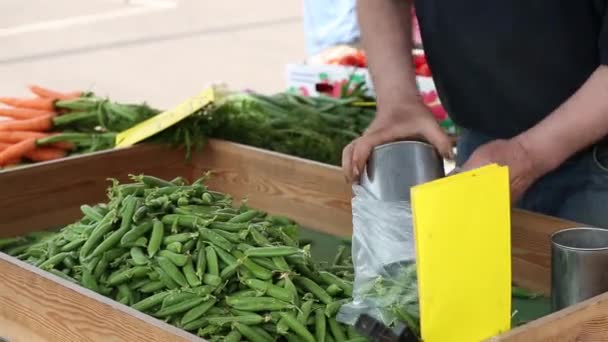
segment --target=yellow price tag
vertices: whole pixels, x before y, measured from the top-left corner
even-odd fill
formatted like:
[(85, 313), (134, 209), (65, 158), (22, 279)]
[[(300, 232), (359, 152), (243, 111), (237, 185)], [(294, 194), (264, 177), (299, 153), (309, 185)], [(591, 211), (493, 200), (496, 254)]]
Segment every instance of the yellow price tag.
[(157, 115), (130, 128), (118, 134), (115, 141), (116, 148), (126, 147), (131, 146), (148, 138), (160, 132), (184, 119), (204, 107), (217, 101), (221, 98), (221, 92), (215, 86), (211, 86), (203, 91), (199, 94), (187, 100), (173, 108)]

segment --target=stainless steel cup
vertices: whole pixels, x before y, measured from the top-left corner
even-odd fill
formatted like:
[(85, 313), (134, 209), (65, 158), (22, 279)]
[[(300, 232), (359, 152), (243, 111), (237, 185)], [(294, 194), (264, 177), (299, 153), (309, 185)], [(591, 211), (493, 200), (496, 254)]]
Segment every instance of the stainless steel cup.
[(556, 311), (608, 291), (608, 229), (582, 227), (562, 230), (552, 234), (552, 262), (551, 266), (552, 282), (551, 298), (553, 311)]
[(360, 184), (369, 191), (377, 198), (384, 201), (402, 201), (410, 199), (410, 187), (440, 178), (444, 176), (443, 159), (432, 145), (416, 141), (401, 141), (378, 146), (374, 149), (360, 180)]

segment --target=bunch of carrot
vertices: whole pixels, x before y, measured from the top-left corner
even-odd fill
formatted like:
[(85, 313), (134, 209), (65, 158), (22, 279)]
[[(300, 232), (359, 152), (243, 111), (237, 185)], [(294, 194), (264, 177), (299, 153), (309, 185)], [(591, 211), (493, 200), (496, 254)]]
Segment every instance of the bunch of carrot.
[(8, 106), (0, 108), (0, 117), (4, 118), (0, 123), (0, 167), (18, 163), (25, 159), (33, 161), (47, 161), (64, 157), (72, 146), (65, 143), (56, 143), (46, 146), (41, 146), (37, 143), (38, 139), (52, 136), (53, 119), (62, 113), (56, 108), (55, 103), (62, 100), (72, 100), (79, 97), (84, 93), (80, 92), (63, 93), (35, 85), (28, 86), (35, 97), (25, 99), (0, 97), (0, 102)]

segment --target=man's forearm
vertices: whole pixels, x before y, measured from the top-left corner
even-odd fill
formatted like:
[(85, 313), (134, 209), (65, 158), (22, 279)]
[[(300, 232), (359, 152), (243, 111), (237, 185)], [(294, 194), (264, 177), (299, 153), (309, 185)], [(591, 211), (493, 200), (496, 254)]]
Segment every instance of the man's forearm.
[(572, 155), (598, 141), (608, 134), (608, 66), (600, 66), (589, 78), (580, 89), (558, 108), (541, 122), (516, 138), (520, 141), (542, 167), (549, 171), (557, 167)]
[(409, 98), (414, 99), (418, 97), (418, 93), (415, 81), (415, 75), (412, 62), (411, 5), (411, 0), (357, 0), (357, 9), (363, 46), (368, 57), (368, 61), (380, 107), (387, 97), (389, 102), (399, 98), (406, 100)]

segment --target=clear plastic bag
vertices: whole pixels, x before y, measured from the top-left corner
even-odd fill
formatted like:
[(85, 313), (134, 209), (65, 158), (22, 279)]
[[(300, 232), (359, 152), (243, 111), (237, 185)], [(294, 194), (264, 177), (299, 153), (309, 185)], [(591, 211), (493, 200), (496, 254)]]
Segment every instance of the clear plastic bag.
[(419, 330), (419, 313), (415, 259), (415, 247), (410, 202), (385, 202), (377, 199), (363, 187), (355, 184), (353, 191), (355, 195), (352, 201), (353, 225), (352, 254), (355, 273), (353, 297), (353, 301), (342, 306), (337, 318), (341, 322), (353, 325), (361, 314), (367, 314), (382, 322), (390, 328), (405, 323), (416, 336)]

